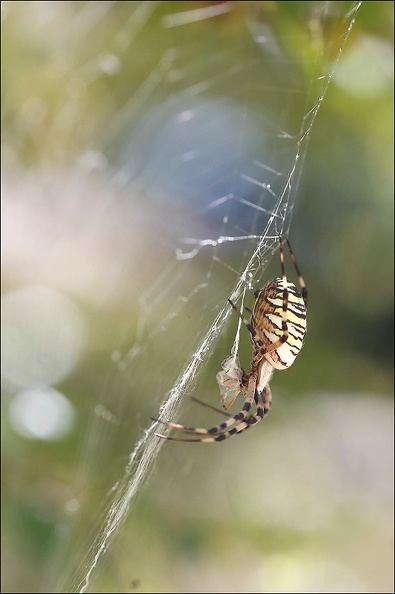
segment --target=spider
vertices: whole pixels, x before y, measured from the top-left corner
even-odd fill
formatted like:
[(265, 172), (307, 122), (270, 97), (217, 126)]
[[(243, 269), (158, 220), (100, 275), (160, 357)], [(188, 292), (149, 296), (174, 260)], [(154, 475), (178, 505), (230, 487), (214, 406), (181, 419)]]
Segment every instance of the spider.
[[(250, 333), (254, 350), (249, 373), (245, 372), (236, 365), (230, 371), (228, 364), (232, 357), (225, 360), (223, 364), (224, 372), (220, 372), (217, 377), (220, 384), (230, 386), (229, 391), (232, 397), (231, 404), (240, 391), (246, 400), (241, 411), (227, 420), (209, 429), (188, 426), (158, 419), (154, 420), (174, 429), (206, 436), (196, 439), (181, 438), (155, 433), (160, 438), (174, 441), (204, 443), (220, 442), (240, 433), (261, 421), (270, 409), (272, 397), (269, 383), (274, 369), (286, 369), (291, 366), (302, 347), (306, 330), (307, 290), (288, 239), (287, 243), (291, 258), (297, 274), (301, 292), (299, 292), (294, 284), (288, 281), (285, 272), (282, 237), (279, 237), (279, 251), (282, 276), (271, 281), (262, 289), (257, 290), (254, 294), (255, 300), (253, 311), (246, 308), (252, 315), (249, 322), (234, 303), (228, 299), (230, 305), (239, 317)], [(256, 413), (248, 416), (255, 401)]]

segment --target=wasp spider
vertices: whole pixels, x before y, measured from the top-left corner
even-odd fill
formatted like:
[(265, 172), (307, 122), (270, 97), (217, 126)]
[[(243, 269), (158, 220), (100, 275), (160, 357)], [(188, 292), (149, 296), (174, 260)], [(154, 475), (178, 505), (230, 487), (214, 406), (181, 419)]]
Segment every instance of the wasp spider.
[[(208, 429), (188, 426), (158, 419), (152, 419), (174, 429), (206, 436), (198, 439), (181, 438), (155, 433), (160, 438), (176, 441), (204, 443), (220, 442), (242, 432), (262, 420), (270, 408), (272, 397), (269, 383), (274, 369), (286, 369), (291, 366), (302, 347), (306, 330), (307, 290), (288, 240), (287, 245), (297, 274), (301, 292), (298, 291), (295, 285), (287, 280), (284, 263), (283, 243), (280, 236), (279, 241), (282, 278), (276, 278), (254, 293), (255, 303), (249, 322), (232, 301), (228, 300), (231, 306), (250, 333), (254, 350), (250, 370), (247, 374), (234, 363), (233, 367), (228, 363), (235, 358), (229, 357), (223, 364), (224, 371), (216, 375), (222, 392), (229, 392), (231, 399), (230, 405), (241, 391), (245, 399), (244, 405), (241, 411), (224, 422)], [(249, 414), (254, 402), (256, 406), (256, 414)], [(223, 398), (224, 409), (228, 407)]]

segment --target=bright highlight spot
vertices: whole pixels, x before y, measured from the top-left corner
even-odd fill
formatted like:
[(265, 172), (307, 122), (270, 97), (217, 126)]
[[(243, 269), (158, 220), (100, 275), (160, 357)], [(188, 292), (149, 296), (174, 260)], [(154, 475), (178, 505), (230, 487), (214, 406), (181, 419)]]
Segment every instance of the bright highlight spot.
[(73, 427), (75, 418), (74, 408), (66, 397), (59, 392), (49, 387), (44, 387), (37, 389), (28, 390), (18, 393), (11, 402), (8, 410), (9, 420), (10, 424), (16, 433), (25, 438), (52, 441), (57, 441), (62, 439), (70, 433)]
[(71, 299), (59, 292), (44, 286), (34, 286), (7, 293), (3, 299), (2, 366), (2, 377), (15, 385), (27, 387), (35, 387), (53, 384), (68, 376), (73, 370), (80, 359), (84, 348), (86, 332), (83, 317)]

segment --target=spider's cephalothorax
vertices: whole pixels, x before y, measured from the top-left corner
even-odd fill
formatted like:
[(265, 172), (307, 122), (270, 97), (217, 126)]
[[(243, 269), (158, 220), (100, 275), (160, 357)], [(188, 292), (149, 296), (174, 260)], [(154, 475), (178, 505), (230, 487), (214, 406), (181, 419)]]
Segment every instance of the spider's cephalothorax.
[[(221, 391), (230, 392), (232, 403), (239, 392), (245, 397), (244, 406), (240, 412), (222, 423), (209, 429), (193, 427), (155, 419), (170, 428), (208, 436), (196, 439), (186, 439), (157, 434), (160, 438), (177, 441), (208, 443), (216, 441), (222, 441), (249, 428), (261, 420), (269, 410), (272, 399), (269, 382), (274, 369), (286, 369), (291, 366), (302, 347), (306, 329), (307, 290), (289, 243), (287, 242), (292, 261), (296, 270), (301, 290), (301, 294), (294, 284), (287, 281), (284, 264), (283, 244), (280, 237), (280, 260), (282, 276), (271, 281), (262, 289), (255, 292), (256, 299), (250, 322), (246, 319), (233, 302), (229, 300), (231, 306), (250, 332), (254, 350), (250, 370), (247, 374), (235, 364), (235, 358), (229, 357), (223, 364), (224, 371), (216, 375)], [(255, 401), (256, 413), (249, 416), (250, 410)]]

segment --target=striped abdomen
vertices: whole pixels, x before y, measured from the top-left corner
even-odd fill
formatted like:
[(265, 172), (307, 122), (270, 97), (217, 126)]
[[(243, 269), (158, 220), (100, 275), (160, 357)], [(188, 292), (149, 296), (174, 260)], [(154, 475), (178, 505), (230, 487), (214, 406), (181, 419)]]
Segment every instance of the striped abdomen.
[(287, 281), (288, 296), (286, 306), (286, 332), (283, 328), (283, 301), (284, 287), (282, 278), (276, 278), (263, 289), (259, 290), (255, 293), (256, 300), (252, 316), (251, 323), (262, 342), (267, 347), (279, 340), (283, 335), (287, 335), (286, 341), (276, 349), (265, 354), (266, 359), (274, 368), (283, 369), (290, 367), (303, 346), (303, 342), (307, 327), (306, 320), (306, 308), (303, 298), (293, 283)]

